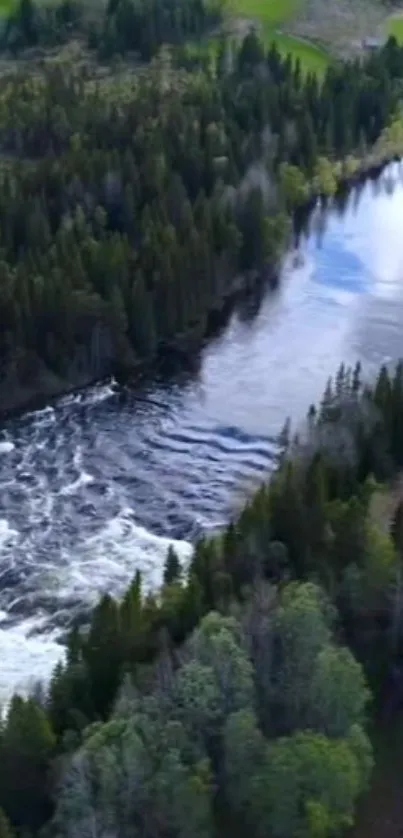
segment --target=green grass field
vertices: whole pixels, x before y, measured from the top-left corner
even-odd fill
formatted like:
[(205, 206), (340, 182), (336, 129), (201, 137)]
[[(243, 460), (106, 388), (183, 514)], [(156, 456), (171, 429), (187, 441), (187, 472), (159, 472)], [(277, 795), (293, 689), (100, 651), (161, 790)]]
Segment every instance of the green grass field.
[(274, 29), (282, 25), (294, 15), (298, 8), (299, 0), (230, 0), (230, 6), (235, 14), (252, 19), (259, 20), (264, 28)]
[(280, 31), (272, 30), (265, 36), (265, 43), (275, 41), (283, 54), (291, 53), (294, 59), (299, 58), (303, 69), (307, 72), (311, 71), (320, 74), (324, 73), (330, 61), (330, 56), (325, 50), (307, 41), (286, 34)]
[(0, 16), (3, 16), (11, 14), (10, 13), (13, 9), (15, 5), (15, 0), (0, 0)]
[(388, 18), (386, 26), (386, 33), (389, 37), (391, 35), (395, 36), (399, 43), (403, 43), (403, 15), (393, 15)]
[(230, 10), (233, 15), (249, 20), (254, 20), (259, 24), (261, 36), (268, 47), (274, 40), (283, 54), (291, 53), (294, 58), (299, 58), (305, 71), (314, 71), (319, 74), (323, 73), (329, 62), (330, 58), (327, 52), (313, 44), (287, 34), (284, 30), (287, 23), (297, 11), (301, 0), (230, 0)]

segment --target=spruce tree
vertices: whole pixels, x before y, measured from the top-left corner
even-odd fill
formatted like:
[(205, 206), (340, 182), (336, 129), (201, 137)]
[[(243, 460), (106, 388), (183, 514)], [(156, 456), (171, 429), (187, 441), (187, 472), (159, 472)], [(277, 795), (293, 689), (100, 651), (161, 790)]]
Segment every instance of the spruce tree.
[(168, 585), (179, 580), (181, 575), (181, 567), (179, 559), (174, 549), (171, 544), (168, 550), (167, 557), (165, 563), (163, 577), (164, 584)]

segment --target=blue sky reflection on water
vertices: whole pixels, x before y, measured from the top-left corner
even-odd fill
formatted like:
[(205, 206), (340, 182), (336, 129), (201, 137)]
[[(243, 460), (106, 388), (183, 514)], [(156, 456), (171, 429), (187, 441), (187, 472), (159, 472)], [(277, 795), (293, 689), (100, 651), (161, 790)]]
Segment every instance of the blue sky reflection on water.
[(336, 290), (358, 294), (368, 293), (370, 289), (371, 277), (366, 270), (360, 255), (340, 246), (340, 238), (334, 237), (330, 231), (327, 236), (326, 247), (321, 262), (315, 260), (311, 279), (319, 284), (324, 284), (328, 287)]
[(235, 316), (229, 328), (219, 341), (206, 348), (199, 383), (199, 390), (203, 395), (203, 411), (216, 420), (228, 422), (230, 416), (251, 432), (262, 432), (264, 428), (278, 428), (286, 414), (301, 418), (311, 402), (318, 399), (329, 375), (335, 372), (342, 361), (354, 364), (358, 358), (369, 373), (383, 361), (403, 355), (403, 186), (398, 166), (391, 166), (377, 184), (368, 183), (358, 191), (352, 192), (343, 211), (333, 207), (324, 214), (317, 210), (311, 220), (309, 234), (300, 244), (298, 261), (292, 253), (285, 261), (278, 293), (267, 295), (256, 318), (246, 325)]

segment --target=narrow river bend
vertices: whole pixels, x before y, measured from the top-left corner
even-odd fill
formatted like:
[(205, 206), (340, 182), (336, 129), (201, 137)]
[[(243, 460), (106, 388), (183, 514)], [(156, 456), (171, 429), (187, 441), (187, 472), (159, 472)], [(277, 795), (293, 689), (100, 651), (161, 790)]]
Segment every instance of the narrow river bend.
[(221, 526), (245, 496), (272, 470), (276, 455), (276, 437), (288, 415), (298, 422), (342, 360), (353, 363), (360, 358), (368, 375), (379, 363), (403, 356), (403, 181), (399, 167), (393, 164), (378, 181), (353, 192), (343, 210), (332, 208), (323, 219), (318, 211), (311, 217), (310, 230), (296, 251), (286, 258), (278, 291), (268, 291), (256, 312), (244, 305), (233, 314), (225, 330), (205, 347), (195, 369), (165, 381), (161, 378), (131, 391), (109, 384), (91, 388), (81, 394), (61, 399), (56, 405), (8, 422), (0, 433), (0, 701), (35, 678), (47, 677), (63, 650), (56, 641), (76, 610), (96, 600), (101, 591), (121, 593), (137, 568), (142, 569), (146, 586), (157, 586), (168, 544), (173, 541), (184, 562), (198, 533)]

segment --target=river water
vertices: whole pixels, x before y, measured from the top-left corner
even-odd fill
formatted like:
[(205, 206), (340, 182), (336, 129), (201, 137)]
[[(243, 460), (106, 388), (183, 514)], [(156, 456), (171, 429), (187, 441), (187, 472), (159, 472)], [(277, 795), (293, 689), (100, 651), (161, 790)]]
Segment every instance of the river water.
[(122, 592), (137, 568), (142, 569), (145, 587), (157, 587), (168, 545), (173, 542), (184, 563), (190, 558), (192, 542), (200, 532), (219, 528), (240, 505), (243, 498), (269, 474), (276, 460), (276, 438), (288, 414), (298, 424), (312, 401), (320, 397), (327, 378), (342, 360), (353, 363), (359, 358), (368, 374), (382, 362), (403, 356), (403, 180), (398, 165), (393, 165), (375, 182), (352, 192), (345, 207), (313, 212), (308, 230), (296, 250), (287, 256), (277, 291), (268, 290), (261, 301), (246, 301), (232, 315), (221, 335), (210, 340), (188, 370), (130, 389), (122, 389), (112, 382), (60, 400), (57, 404), (8, 422), (0, 431), (0, 700), (5, 700), (14, 689), (25, 689), (34, 679), (47, 678), (63, 651), (58, 639), (76, 611), (95, 601), (101, 591)]

